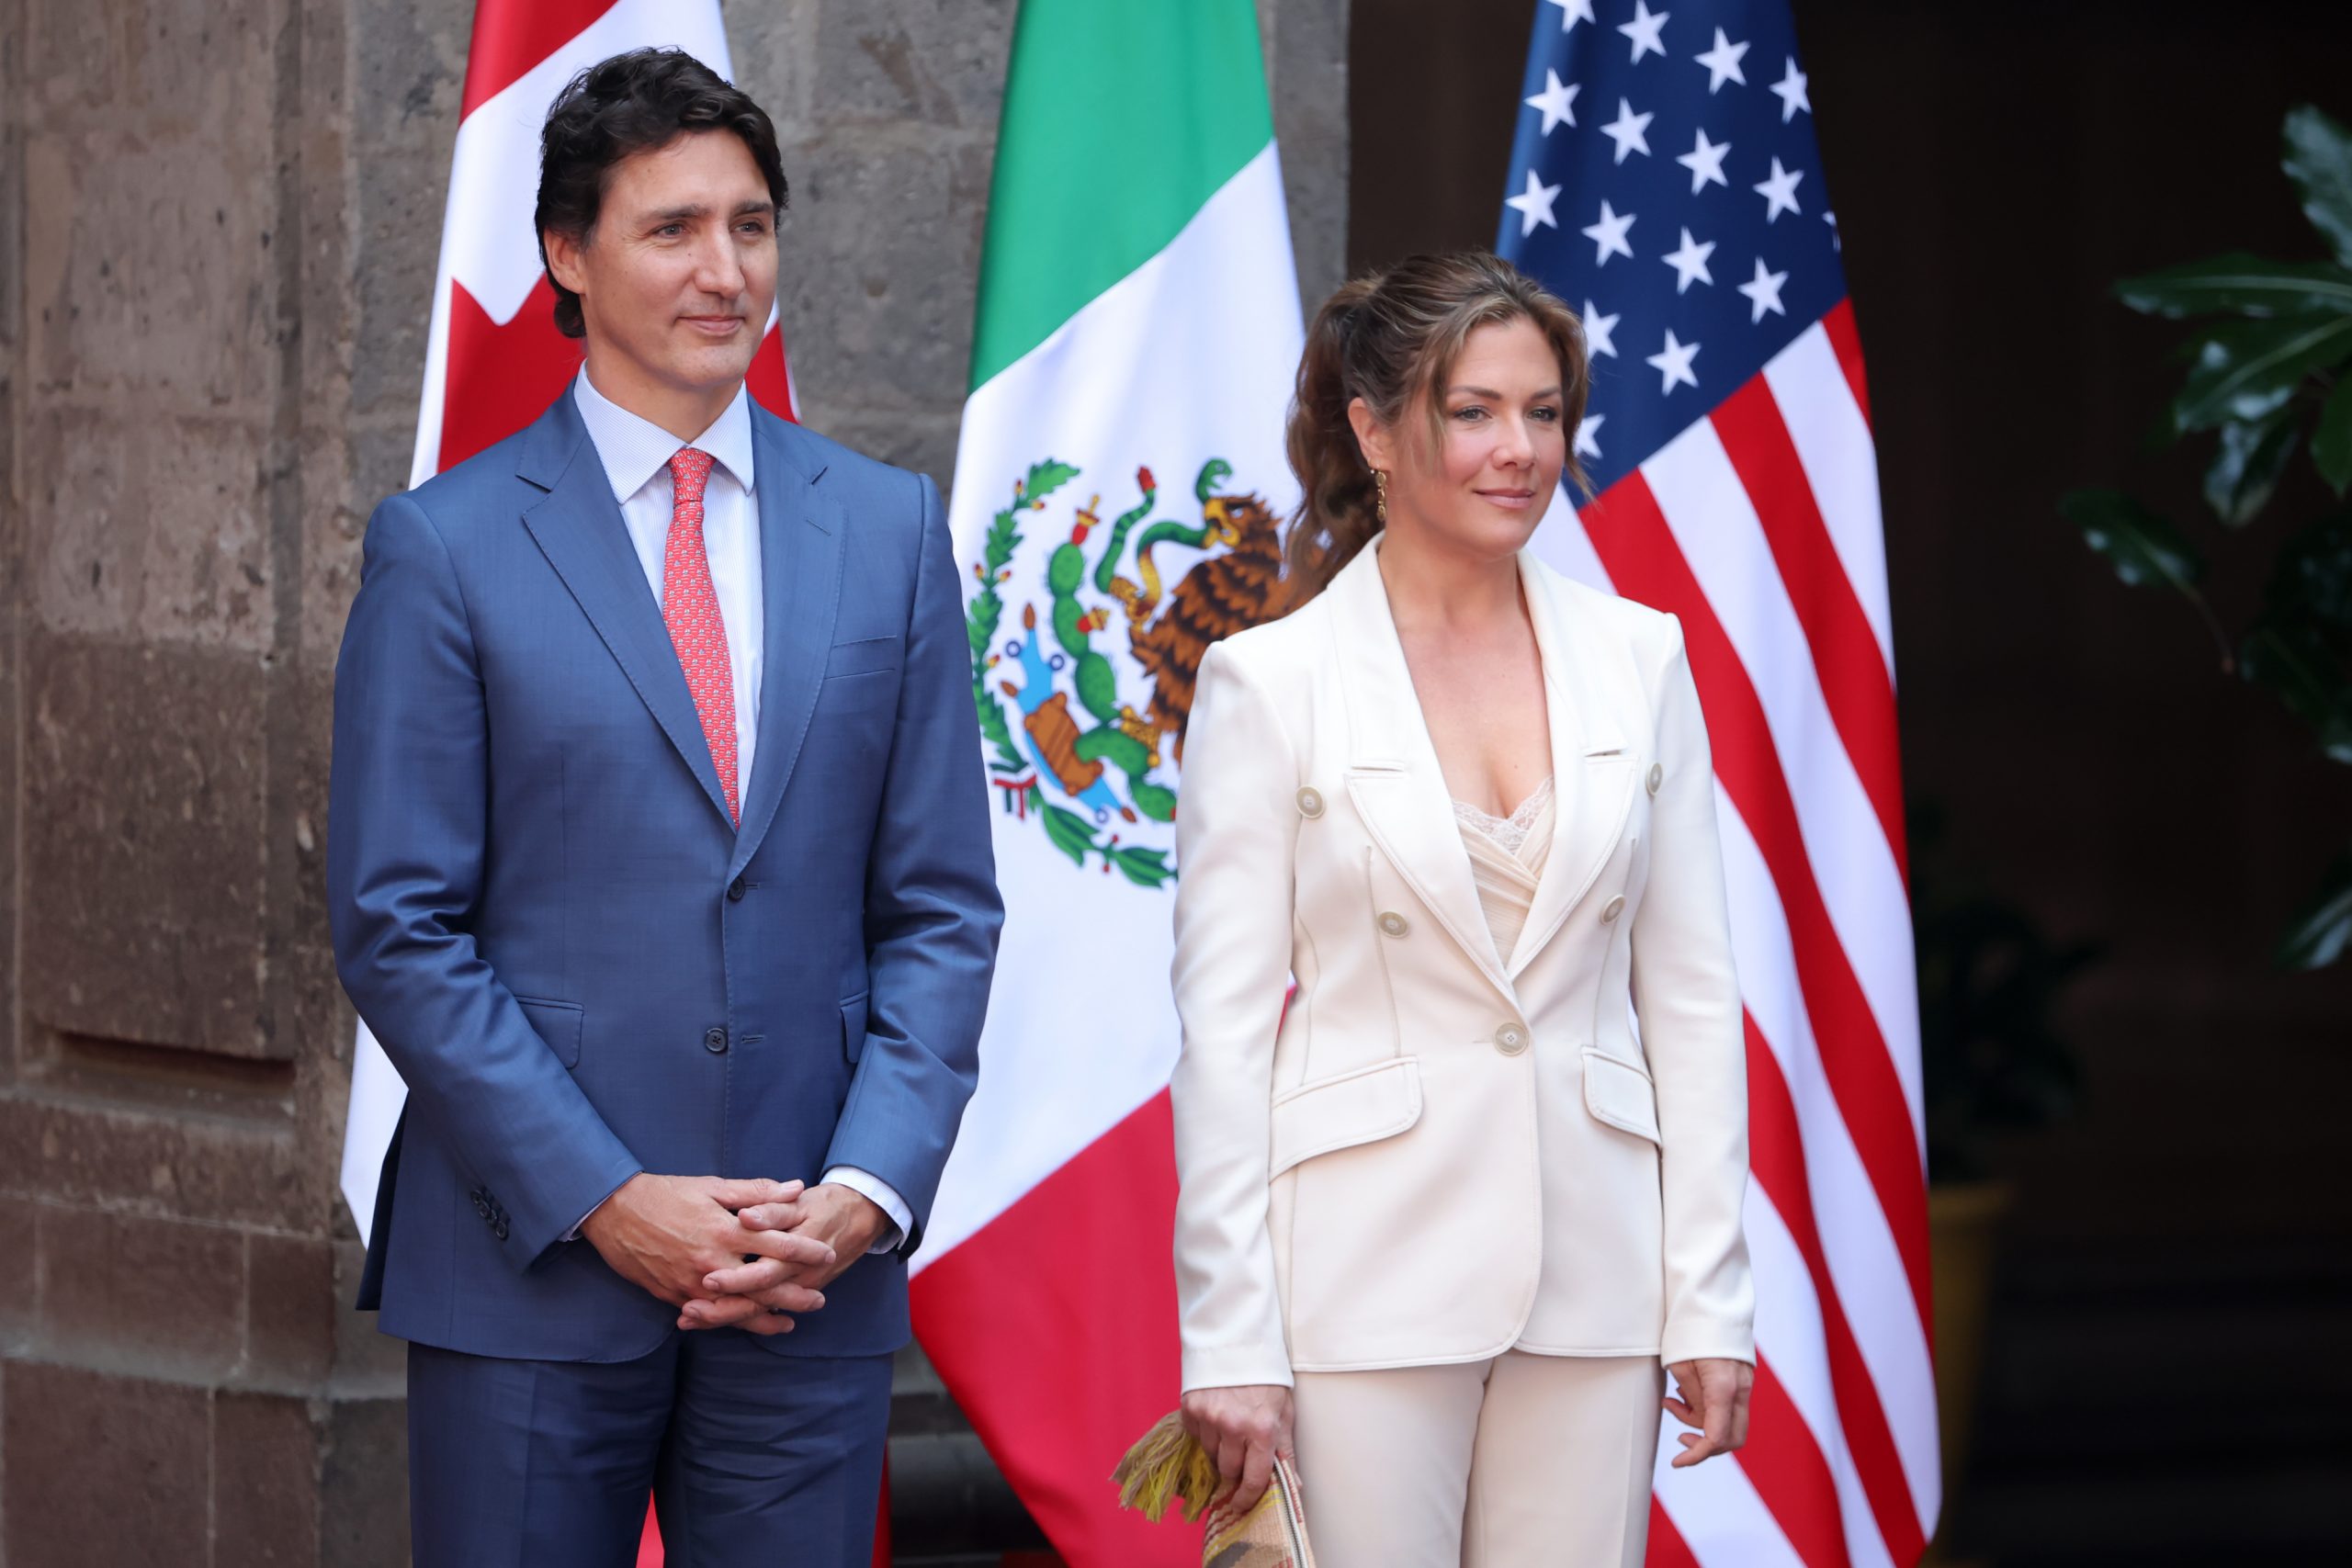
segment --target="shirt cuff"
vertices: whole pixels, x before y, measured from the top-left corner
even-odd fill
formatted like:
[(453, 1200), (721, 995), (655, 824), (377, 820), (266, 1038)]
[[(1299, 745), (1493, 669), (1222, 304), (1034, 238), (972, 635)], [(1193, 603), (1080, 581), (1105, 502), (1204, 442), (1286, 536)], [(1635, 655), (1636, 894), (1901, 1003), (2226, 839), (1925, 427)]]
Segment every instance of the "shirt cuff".
[(891, 1228), (876, 1240), (868, 1252), (876, 1254), (896, 1251), (911, 1229), (911, 1212), (899, 1193), (886, 1182), (868, 1172), (854, 1167), (841, 1166), (827, 1169), (820, 1183), (839, 1184), (863, 1195), (882, 1209), (891, 1223)]
[(616, 1186), (582, 1216), (578, 1222), (560, 1238), (561, 1242), (569, 1242), (580, 1239), (582, 1231), (587, 1219), (610, 1200), (611, 1196), (640, 1172), (632, 1172), (631, 1176)]

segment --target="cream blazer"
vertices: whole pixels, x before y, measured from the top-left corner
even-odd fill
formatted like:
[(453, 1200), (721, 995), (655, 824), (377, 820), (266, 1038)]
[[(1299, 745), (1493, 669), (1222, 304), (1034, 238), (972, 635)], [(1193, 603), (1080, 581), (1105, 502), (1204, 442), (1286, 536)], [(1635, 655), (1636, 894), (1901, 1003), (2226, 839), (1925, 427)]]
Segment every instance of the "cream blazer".
[(1747, 1169), (1743, 1017), (1733, 969), (1707, 739), (1678, 620), (1569, 581), (1524, 552), (1519, 563), (1543, 662), (1557, 801), (1556, 832), (1517, 950), (1499, 954), (1488, 935), (1446, 785), (1419, 709), (1373, 548), (1298, 613), (1215, 644), (1201, 665), (1183, 769), (1173, 984), (1183, 1043), (1171, 1085), (1180, 1182), (1175, 1243), (1185, 1388), (1290, 1382), (1294, 1373), (1482, 1360), (1513, 1348), (1548, 1354), (1753, 1358), (1753, 1296), (1740, 1221)]

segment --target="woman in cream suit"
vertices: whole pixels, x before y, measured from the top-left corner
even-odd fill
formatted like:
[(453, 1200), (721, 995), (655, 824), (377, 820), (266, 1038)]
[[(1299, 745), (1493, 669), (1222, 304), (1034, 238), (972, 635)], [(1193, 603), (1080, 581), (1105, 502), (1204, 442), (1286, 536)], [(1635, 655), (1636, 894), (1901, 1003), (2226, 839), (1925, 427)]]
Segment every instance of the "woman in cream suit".
[(1587, 389), (1584, 341), (1572, 312), (1501, 260), (1476, 254), (1417, 259), (1340, 289), (1311, 328), (1288, 438), (1305, 498), (1291, 540), (1292, 614), (1213, 646), (1203, 663), (1186, 744), (1173, 976), (1183, 1041), (1172, 1089), (1181, 1186), (1176, 1245), (1187, 1422), (1249, 1503), (1277, 1452), (1295, 1455), (1322, 1568), (1582, 1568), (1641, 1562), (1667, 1371), (1687, 1464), (1742, 1443), (1752, 1361), (1752, 1294), (1740, 1226), (1747, 1170), (1744, 1057), (1705, 734), (1677, 621), (1564, 580), (1525, 548), (1565, 473)]

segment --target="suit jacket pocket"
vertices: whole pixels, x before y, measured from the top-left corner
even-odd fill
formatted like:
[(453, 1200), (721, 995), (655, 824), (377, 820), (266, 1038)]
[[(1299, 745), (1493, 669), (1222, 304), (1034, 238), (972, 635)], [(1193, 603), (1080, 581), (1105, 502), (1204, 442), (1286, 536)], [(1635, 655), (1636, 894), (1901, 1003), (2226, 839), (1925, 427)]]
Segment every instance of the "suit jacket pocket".
[(820, 715), (839, 716), (873, 712), (889, 713), (896, 705), (900, 671), (894, 666), (846, 673), (829, 673), (822, 682), (818, 710)]
[(830, 678), (896, 670), (903, 663), (903, 636), (897, 634), (888, 636), (865, 637), (833, 645), (829, 651), (825, 675)]
[(576, 1069), (580, 1058), (584, 1011), (581, 1004), (517, 997), (517, 1003), (537, 1032), (568, 1069)]
[(1604, 1123), (1662, 1145), (1653, 1081), (1641, 1068), (1595, 1047), (1582, 1048), (1584, 1094), (1589, 1113)]
[(1409, 1129), (1420, 1117), (1423, 1103), (1419, 1062), (1415, 1057), (1400, 1056), (1304, 1084), (1275, 1098), (1272, 1107), (1269, 1179), (1316, 1156), (1394, 1136)]
[(848, 1063), (854, 1066), (863, 1054), (868, 1019), (870, 991), (841, 1003), (843, 1053)]

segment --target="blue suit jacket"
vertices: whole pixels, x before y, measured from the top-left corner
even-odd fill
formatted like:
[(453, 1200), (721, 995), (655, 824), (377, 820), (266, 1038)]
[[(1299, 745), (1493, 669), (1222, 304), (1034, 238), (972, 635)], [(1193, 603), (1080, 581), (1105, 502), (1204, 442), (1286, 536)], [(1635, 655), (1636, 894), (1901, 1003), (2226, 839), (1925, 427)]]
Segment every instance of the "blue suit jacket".
[(869, 1170), (903, 1195), (917, 1222), (901, 1252), (855, 1262), (792, 1334), (761, 1341), (787, 1355), (885, 1353), (908, 1337), (905, 1273), (969, 1093), (1000, 922), (960, 592), (935, 487), (757, 410), (752, 413), (765, 613), (763, 694), (740, 829), (731, 826), (687, 684), (594, 446), (568, 391), (526, 432), (376, 510), (337, 671), (328, 886), (334, 949), (344, 986), (411, 1089), (383, 1176), (360, 1303), (391, 1335), (477, 1355), (616, 1361), (649, 1352), (671, 1331), (675, 1311), (615, 1274), (570, 1228), (634, 1171), (815, 1179), (834, 1164)]

